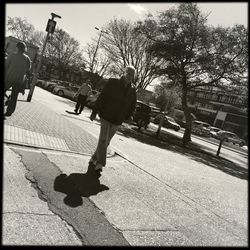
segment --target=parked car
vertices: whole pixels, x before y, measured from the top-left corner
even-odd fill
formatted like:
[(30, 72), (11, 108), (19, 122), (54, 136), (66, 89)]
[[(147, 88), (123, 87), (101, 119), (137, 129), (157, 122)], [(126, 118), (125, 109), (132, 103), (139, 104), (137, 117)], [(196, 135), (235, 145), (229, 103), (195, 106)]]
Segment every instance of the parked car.
[(211, 125), (205, 122), (196, 120), (192, 122), (192, 133), (197, 135), (206, 137), (210, 137), (210, 129)]
[(210, 127), (210, 136), (216, 139), (220, 139), (219, 138), (217, 134), (217, 132), (221, 131), (222, 130), (216, 127)]
[(38, 79), (37, 78), (37, 82), (36, 85), (42, 88), (44, 88), (44, 86), (45, 86), (47, 81), (46, 80)]
[(229, 142), (234, 144), (238, 144), (239, 146), (243, 146), (247, 143), (242, 139), (240, 139), (235, 133), (228, 131), (222, 130), (218, 132), (217, 133), (217, 134), (219, 138), (220, 139), (225, 138), (224, 140), (225, 142)]
[(58, 85), (58, 83), (53, 81), (52, 81), (48, 82), (48, 83), (45, 88), (47, 90), (52, 92), (54, 87)]
[(92, 90), (90, 94), (88, 96), (86, 100), (86, 106), (91, 109), (92, 109), (100, 93), (100, 92), (96, 90)]
[(57, 86), (53, 89), (53, 93), (59, 95), (59, 96), (68, 98), (72, 100), (75, 100), (75, 97), (74, 97), (77, 92), (79, 88), (80, 87), (72, 86), (65, 87), (63, 86)]
[(160, 108), (156, 107), (151, 107), (150, 118), (153, 123), (154, 118), (161, 113)]
[(160, 115), (158, 115), (155, 117), (153, 122), (156, 124), (160, 124), (159, 123), (162, 116), (163, 115), (164, 115), (164, 120), (162, 126), (166, 128), (174, 129), (175, 131), (179, 131), (180, 129), (180, 125), (176, 123), (174, 119), (171, 117), (167, 116), (163, 114), (158, 114)]
[(71, 86), (71, 83), (66, 81), (58, 80), (54, 80), (52, 81), (48, 84), (46, 89), (50, 91), (51, 92), (53, 92), (53, 89), (57, 86), (62, 86), (67, 87)]
[(137, 101), (135, 111), (133, 117), (133, 123), (134, 121), (137, 125), (139, 129), (140, 130), (143, 126), (146, 129), (150, 122), (150, 114), (151, 110), (150, 106), (145, 103), (141, 101)]
[(179, 124), (181, 127), (186, 128), (186, 122), (183, 118), (183, 120), (175, 120), (177, 124)]

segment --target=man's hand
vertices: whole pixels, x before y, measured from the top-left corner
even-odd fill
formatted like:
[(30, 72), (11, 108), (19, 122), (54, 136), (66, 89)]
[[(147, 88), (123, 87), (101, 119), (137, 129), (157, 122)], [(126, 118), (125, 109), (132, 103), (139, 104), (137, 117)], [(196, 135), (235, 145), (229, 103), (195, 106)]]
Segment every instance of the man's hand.
[(131, 123), (133, 120), (133, 116), (131, 116), (127, 119), (128, 123)]
[(93, 110), (90, 116), (90, 120), (92, 121), (96, 118), (96, 114)]

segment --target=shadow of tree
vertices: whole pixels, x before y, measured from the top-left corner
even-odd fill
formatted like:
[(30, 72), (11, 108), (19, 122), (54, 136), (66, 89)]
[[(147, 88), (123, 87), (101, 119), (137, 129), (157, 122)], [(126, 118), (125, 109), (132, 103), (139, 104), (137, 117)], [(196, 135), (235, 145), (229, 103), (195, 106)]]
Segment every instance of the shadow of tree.
[(64, 193), (67, 195), (64, 199), (64, 203), (69, 206), (71, 207), (75, 207), (83, 205), (82, 204), (82, 198), (80, 197), (90, 197), (90, 196), (98, 194), (98, 193), (110, 189), (105, 185), (101, 184), (99, 178), (101, 176), (100, 173), (96, 172), (91, 164), (90, 166), (89, 164), (87, 172), (84, 174), (77, 173), (73, 173), (68, 176), (65, 174), (61, 174), (55, 178), (54, 185), (54, 190), (60, 192)]
[(182, 138), (180, 138), (164, 131), (161, 131), (160, 137), (156, 138), (156, 132), (151, 127), (146, 130), (140, 130), (135, 126), (126, 124), (121, 126), (118, 131), (118, 134), (122, 135), (126, 137), (130, 137), (135, 139), (143, 143), (158, 147), (164, 149), (176, 152), (182, 155), (185, 155), (194, 160), (200, 162), (209, 166), (220, 170), (226, 173), (236, 177), (242, 179), (248, 180), (248, 169), (242, 167), (233, 162), (226, 159), (222, 157), (218, 157), (214, 154), (210, 152), (207, 152), (205, 147), (191, 142), (184, 148), (182, 145)]

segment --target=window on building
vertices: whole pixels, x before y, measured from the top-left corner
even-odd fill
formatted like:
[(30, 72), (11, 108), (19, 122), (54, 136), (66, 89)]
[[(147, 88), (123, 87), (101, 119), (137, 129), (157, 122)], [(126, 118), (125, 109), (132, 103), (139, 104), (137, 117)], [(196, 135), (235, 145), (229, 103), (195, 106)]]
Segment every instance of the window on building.
[(212, 94), (211, 93), (207, 93), (206, 99), (211, 100), (212, 98)]
[(198, 92), (197, 97), (200, 98), (204, 98), (204, 93), (200, 92)]
[(224, 102), (226, 101), (226, 96), (221, 96), (221, 101)]
[(217, 94), (214, 93), (214, 95), (213, 93), (211, 99), (214, 100), (218, 99), (217, 98)]
[(195, 94), (195, 92), (193, 91), (189, 91), (188, 94), (190, 96), (194, 96)]

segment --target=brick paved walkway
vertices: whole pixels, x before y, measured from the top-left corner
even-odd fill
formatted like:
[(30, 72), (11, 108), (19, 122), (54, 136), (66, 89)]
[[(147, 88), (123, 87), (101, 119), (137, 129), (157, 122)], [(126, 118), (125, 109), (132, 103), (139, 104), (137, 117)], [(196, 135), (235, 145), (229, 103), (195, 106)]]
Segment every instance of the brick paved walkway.
[[(15, 113), (11, 117), (7, 117), (4, 121), (4, 125), (12, 126), (27, 130), (33, 132), (41, 134), (48, 136), (59, 138), (65, 141), (70, 151), (73, 151), (79, 153), (89, 154), (89, 155), (93, 153), (95, 149), (97, 144), (97, 140), (94, 136), (90, 134), (84, 129), (84, 125), (80, 127), (71, 122), (67, 119), (51, 110), (37, 101), (33, 99), (32, 102), (26, 102), (24, 99), (20, 98), (19, 99)], [(12, 135), (12, 140), (16, 141), (20, 143), (20, 138)], [(112, 154), (111, 150), (108, 150), (108, 155)]]

